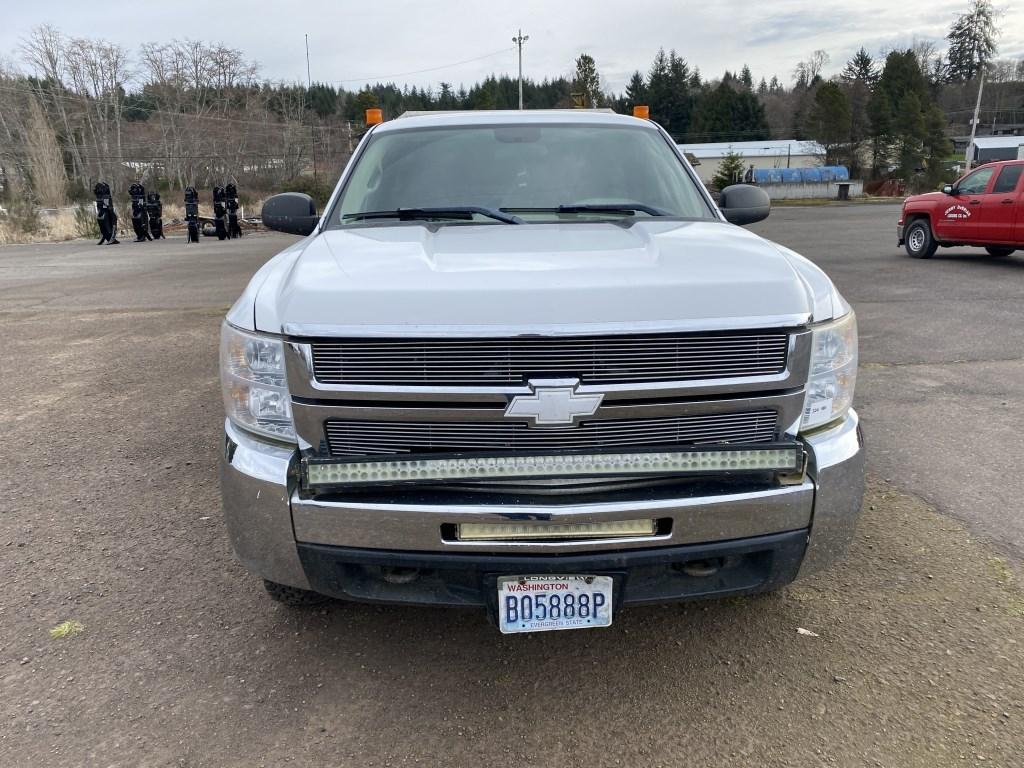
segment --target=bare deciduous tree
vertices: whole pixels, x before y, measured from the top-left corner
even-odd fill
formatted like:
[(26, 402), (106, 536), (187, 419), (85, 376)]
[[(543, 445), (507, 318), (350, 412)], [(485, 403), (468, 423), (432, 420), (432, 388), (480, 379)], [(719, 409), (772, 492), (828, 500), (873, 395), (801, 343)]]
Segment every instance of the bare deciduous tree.
[(67, 178), (61, 152), (54, 131), (47, 120), (44, 110), (35, 96), (30, 93), (27, 97), (25, 129), (23, 137), (27, 175), (30, 180), (35, 202), (41, 205), (53, 207), (63, 206), (66, 202), (66, 192)]

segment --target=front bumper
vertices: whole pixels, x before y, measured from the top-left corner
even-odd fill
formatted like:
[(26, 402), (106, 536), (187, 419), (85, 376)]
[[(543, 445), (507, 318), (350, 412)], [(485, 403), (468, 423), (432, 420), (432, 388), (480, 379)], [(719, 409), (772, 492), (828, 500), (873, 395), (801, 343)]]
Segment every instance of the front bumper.
[(561, 555), (501, 555), (416, 553), (358, 549), (299, 544), (300, 557), (314, 591), (340, 598), (358, 601), (459, 606), (486, 606), (493, 617), (499, 577), (566, 573), (610, 576), (614, 583), (613, 606), (682, 600), (768, 591), (794, 580), (806, 547), (807, 530), (715, 543), (631, 551)]
[(898, 245), (902, 246), (905, 240), (904, 235), (905, 226), (901, 220), (897, 225), (896, 229), (897, 233)]
[[(863, 495), (863, 446), (857, 415), (852, 413), (836, 427), (805, 438), (809, 470), (799, 485), (745, 489), (697, 490), (671, 498), (653, 497), (566, 504), (551, 503), (453, 504), (427, 500), (397, 503), (302, 498), (298, 488), (298, 452), (258, 440), (227, 423), (221, 474), (224, 513), (231, 540), (243, 564), (254, 573), (277, 583), (358, 599), (409, 602), (450, 603), (449, 586), (464, 594), (467, 578), (477, 586), (478, 600), (484, 575), (531, 572), (643, 572), (647, 581), (661, 573), (661, 587), (649, 587), (634, 600), (631, 585), (624, 594), (626, 603), (773, 588), (802, 575), (819, 571), (843, 556), (853, 537)], [(461, 522), (507, 522), (514, 520), (585, 523), (640, 518), (650, 516), (667, 522), (653, 537), (563, 542), (469, 542), (448, 540), (443, 528)], [(737, 567), (729, 580), (718, 576), (719, 589), (707, 592), (713, 578), (702, 585), (681, 585), (675, 565), (709, 557), (712, 550)], [(446, 576), (443, 588), (397, 590), (381, 577), (368, 587), (370, 576), (390, 567), (426, 569)], [(785, 533), (783, 545), (771, 538)], [(396, 590), (409, 599), (396, 598)]]

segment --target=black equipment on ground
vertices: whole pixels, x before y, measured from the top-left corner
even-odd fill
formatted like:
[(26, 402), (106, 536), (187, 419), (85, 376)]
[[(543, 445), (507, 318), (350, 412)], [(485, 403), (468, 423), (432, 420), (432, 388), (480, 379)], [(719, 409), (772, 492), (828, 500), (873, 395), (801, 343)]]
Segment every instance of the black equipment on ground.
[(242, 232), (240, 228), (238, 215), (239, 205), (237, 188), (235, 184), (228, 184), (225, 188), (226, 204), (228, 215), (228, 238), (238, 238), (242, 236)]
[(94, 187), (94, 192), (96, 199), (97, 218), (101, 234), (101, 240), (96, 244), (101, 245), (105, 242), (109, 244), (118, 244), (116, 233), (118, 218), (113, 203), (109, 185), (103, 182), (98, 182)]
[(129, 194), (131, 198), (131, 214), (132, 224), (136, 237), (136, 242), (148, 241), (153, 239), (149, 232), (148, 221), (145, 204), (145, 191), (144, 186), (140, 183), (134, 183), (129, 188)]
[(146, 196), (145, 208), (148, 216), (149, 224), (149, 229), (153, 239), (165, 239), (162, 222), (162, 203), (158, 192), (150, 192)]
[(199, 242), (199, 225), (198, 218), (199, 214), (198, 193), (194, 187), (189, 186), (185, 190), (185, 216), (187, 224), (187, 243)]
[(213, 198), (214, 221), (216, 233), (219, 240), (223, 240), (227, 238), (228, 234), (227, 229), (226, 204), (225, 191), (223, 187), (219, 186), (215, 186), (212, 192)]

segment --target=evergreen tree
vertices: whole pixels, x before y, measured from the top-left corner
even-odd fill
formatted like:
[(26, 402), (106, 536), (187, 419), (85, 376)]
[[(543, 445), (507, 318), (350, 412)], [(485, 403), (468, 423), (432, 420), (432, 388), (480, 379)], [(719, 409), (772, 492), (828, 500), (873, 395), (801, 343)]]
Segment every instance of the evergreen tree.
[(868, 114), (871, 132), (872, 168), (873, 175), (877, 176), (881, 175), (888, 170), (888, 147), (892, 131), (893, 113), (893, 105), (886, 90), (876, 89), (868, 103)]
[(827, 165), (838, 161), (837, 155), (840, 147), (848, 142), (850, 125), (850, 106), (848, 98), (839, 85), (833, 82), (823, 83), (817, 90), (808, 117), (807, 134), (825, 148)]
[(745, 165), (743, 157), (739, 153), (733, 152), (729, 152), (721, 161), (717, 170), (711, 180), (711, 185), (720, 190), (738, 182), (742, 179), (745, 169)]
[(751, 71), (748, 65), (744, 64), (740, 76), (740, 80), (746, 89), (749, 91), (753, 91), (753, 79)]
[(591, 108), (600, 106), (602, 99), (600, 87), (600, 80), (594, 59), (589, 55), (584, 53), (577, 58), (575, 64), (575, 74), (573, 85), (575, 92), (584, 94), (584, 105)]
[(647, 80), (647, 91), (651, 118), (671, 132), (671, 127), (668, 120), (671, 98), (671, 82), (670, 84), (668, 58), (663, 49), (659, 49), (652, 63)]
[(450, 83), (441, 81), (439, 88), (440, 88), (437, 103), (438, 108), (442, 110), (451, 110), (456, 108), (456, 98)]
[(626, 96), (625, 103), (630, 114), (634, 106), (647, 104), (648, 93), (646, 84), (643, 76), (639, 71), (635, 71), (626, 87)]
[(840, 80), (849, 105), (849, 117), (847, 162), (852, 176), (859, 176), (861, 168), (861, 154), (864, 144), (871, 132), (871, 120), (868, 111), (868, 105), (872, 91), (876, 86), (880, 76), (878, 64), (862, 46), (846, 64), (840, 76)]
[(493, 75), (485, 79), (483, 83), (478, 87), (474, 88), (470, 95), (469, 100), (473, 109), (482, 110), (492, 110), (498, 108), (497, 97), (497, 82)]
[(767, 139), (769, 132), (763, 108), (755, 95), (747, 92), (738, 92), (723, 80), (713, 89), (704, 91), (696, 101), (693, 124), (690, 136), (696, 141), (708, 142), (715, 141), (739, 141)]
[(876, 170), (886, 170), (893, 165), (897, 166), (901, 176), (917, 188), (927, 186), (930, 175), (935, 174), (949, 148), (945, 138), (945, 120), (932, 98), (930, 89), (913, 50), (889, 52), (879, 81), (868, 104), (874, 142), (873, 157)]
[(840, 76), (846, 82), (863, 82), (870, 88), (874, 87), (879, 78), (880, 74), (877, 64), (869, 53), (862, 46), (846, 64)]
[(971, 0), (968, 12), (960, 15), (952, 25), (946, 37), (949, 43), (947, 71), (949, 79), (953, 82), (965, 82), (973, 79), (993, 58), (996, 48), (995, 38), (999, 34), (995, 24), (995, 14), (990, 0)]
[(651, 118), (661, 125), (674, 137), (681, 140), (689, 130), (693, 108), (693, 99), (691, 88), (695, 73), (691, 72), (687, 63), (673, 50), (666, 56), (664, 49), (659, 49), (650, 69), (647, 82), (647, 95), (651, 113)]
[(943, 172), (943, 165), (942, 160), (952, 151), (952, 143), (947, 136), (947, 121), (943, 112), (936, 104), (932, 104), (924, 116), (925, 127), (924, 142), (924, 148), (927, 166), (926, 173), (927, 185), (928, 189), (935, 189), (941, 180)]
[(691, 123), (693, 110), (693, 97), (690, 84), (692, 75), (687, 62), (677, 54), (675, 50), (670, 50), (668, 62), (668, 83), (670, 96), (668, 108), (668, 117), (673, 135), (683, 136), (688, 130)]
[(903, 178), (911, 178), (923, 169), (924, 157), (924, 143), (926, 128), (921, 100), (917, 93), (907, 91), (902, 97), (895, 114), (894, 127), (897, 140), (897, 156)]

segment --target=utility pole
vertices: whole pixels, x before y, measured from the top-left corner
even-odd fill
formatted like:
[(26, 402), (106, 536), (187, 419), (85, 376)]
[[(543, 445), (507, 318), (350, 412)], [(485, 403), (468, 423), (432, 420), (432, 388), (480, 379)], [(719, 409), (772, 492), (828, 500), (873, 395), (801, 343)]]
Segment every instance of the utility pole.
[(308, 38), (308, 34), (305, 34), (305, 41), (307, 68), (307, 93), (310, 99), (310, 123), (311, 145), (311, 153), (313, 168), (314, 182), (317, 182), (317, 171), (315, 137), (314, 114), (312, 107), (311, 78)]
[(518, 106), (519, 110), (523, 110), (523, 89), (522, 66), (522, 51), (523, 45), (529, 38), (529, 36), (523, 36), (522, 32), (520, 27), (517, 37), (513, 37), (512, 41), (517, 44), (519, 57), (518, 98)]
[(970, 140), (966, 150), (965, 160), (966, 170), (970, 170), (972, 166), (974, 151), (974, 144), (979, 117), (980, 107), (984, 83), (985, 72), (984, 67), (981, 67), (981, 74), (975, 107), (973, 115)]

